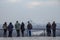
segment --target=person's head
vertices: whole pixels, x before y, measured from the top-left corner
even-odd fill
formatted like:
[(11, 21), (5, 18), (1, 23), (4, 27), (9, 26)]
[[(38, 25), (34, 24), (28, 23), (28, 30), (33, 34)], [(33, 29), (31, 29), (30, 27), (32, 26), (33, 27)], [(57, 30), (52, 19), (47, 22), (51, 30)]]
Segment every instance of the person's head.
[(12, 25), (12, 22), (10, 22), (10, 25)]
[(7, 22), (5, 22), (4, 25), (7, 25)]
[(30, 23), (29, 20), (28, 23)]
[(23, 21), (22, 24), (24, 23)]
[(20, 23), (23, 25), (24, 23), (25, 22)]
[(18, 23), (18, 21), (15, 22)]
[(7, 24), (7, 22), (3, 23), (6, 24)]
[(52, 22), (55, 23), (55, 21)]
[(50, 22), (47, 23), (50, 24)]

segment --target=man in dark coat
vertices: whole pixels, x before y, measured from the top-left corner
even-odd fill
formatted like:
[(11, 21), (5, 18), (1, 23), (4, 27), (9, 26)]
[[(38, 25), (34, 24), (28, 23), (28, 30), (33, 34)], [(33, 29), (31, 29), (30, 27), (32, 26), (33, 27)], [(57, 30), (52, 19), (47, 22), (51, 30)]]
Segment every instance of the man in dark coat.
[(52, 24), (52, 25), (53, 37), (57, 36), (56, 35), (56, 24), (54, 20)]
[(24, 22), (22, 22), (21, 27), (22, 38), (23, 37), (24, 37), (25, 26), (24, 28), (25, 25)]
[(20, 28), (21, 26), (19, 22), (17, 21), (16, 20), (15, 27), (17, 33), (17, 37), (21, 36), (20, 35)]
[(10, 21), (10, 25), (9, 23), (8, 28), (9, 33), (8, 37), (12, 37), (13, 25)]
[(51, 25), (49, 21), (48, 24), (46, 26), (47, 36), (51, 36)]
[(31, 36), (31, 33), (32, 25), (28, 20), (28, 24), (27, 27), (29, 36)]

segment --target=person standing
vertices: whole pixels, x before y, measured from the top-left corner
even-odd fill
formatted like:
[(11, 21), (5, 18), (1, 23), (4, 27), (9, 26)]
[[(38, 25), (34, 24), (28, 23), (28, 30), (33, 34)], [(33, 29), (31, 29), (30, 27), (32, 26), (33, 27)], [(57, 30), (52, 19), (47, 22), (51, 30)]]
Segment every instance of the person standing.
[(24, 37), (25, 26), (24, 28), (25, 25), (24, 22), (22, 22), (21, 27), (22, 38), (23, 37)]
[(10, 25), (9, 23), (8, 28), (9, 33), (8, 37), (12, 37), (13, 25), (10, 21)]
[(7, 23), (6, 21), (3, 25), (4, 35), (5, 38), (7, 35)]
[(51, 25), (49, 21), (48, 24), (46, 26), (47, 36), (51, 36)]
[(17, 21), (16, 20), (15, 27), (17, 33), (17, 37), (21, 36), (20, 35), (20, 23)]
[(28, 35), (31, 36), (31, 33), (32, 25), (28, 20), (27, 30), (28, 28)]
[(52, 25), (53, 37), (57, 36), (56, 35), (56, 24), (54, 20), (52, 24)]

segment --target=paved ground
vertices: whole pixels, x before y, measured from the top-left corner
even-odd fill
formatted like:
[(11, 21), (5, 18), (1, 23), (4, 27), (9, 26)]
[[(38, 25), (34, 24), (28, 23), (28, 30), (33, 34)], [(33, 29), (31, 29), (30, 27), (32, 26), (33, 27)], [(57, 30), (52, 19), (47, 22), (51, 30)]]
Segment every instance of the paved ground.
[[(46, 32), (42, 30), (43, 31), (39, 30), (33, 30), (32, 32), (32, 36), (35, 37), (39, 37), (37, 36), (42, 37), (46, 37), (47, 35), (47, 33)], [(60, 37), (60, 30), (57, 30), (56, 35), (56, 37)], [(16, 37), (17, 33), (16, 35), (16, 30), (14, 30), (12, 34), (12, 37)], [(3, 30), (0, 30), (0, 37), (1, 37), (5, 36), (3, 34)], [(27, 29), (24, 34), (24, 35), (26, 38), (28, 34), (27, 33)], [(53, 34), (51, 32), (51, 38)], [(7, 31), (7, 35), (8, 37), (8, 33)], [(21, 37), (21, 33), (20, 31), (20, 35)]]
[(14, 37), (10, 38), (6, 37), (8, 38), (0, 37), (0, 40), (60, 40), (60, 37)]

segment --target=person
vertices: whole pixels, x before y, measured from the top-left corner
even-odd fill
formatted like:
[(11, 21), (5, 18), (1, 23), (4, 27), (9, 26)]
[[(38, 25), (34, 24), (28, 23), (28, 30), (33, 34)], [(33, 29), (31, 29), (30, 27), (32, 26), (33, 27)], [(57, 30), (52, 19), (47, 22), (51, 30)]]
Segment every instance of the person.
[(20, 23), (17, 21), (16, 20), (15, 27), (17, 33), (17, 37), (21, 36), (20, 35)]
[(51, 25), (49, 21), (48, 24), (46, 26), (47, 36), (51, 36)]
[(25, 26), (24, 22), (22, 22), (21, 27), (22, 38), (23, 36), (24, 38), (24, 33), (25, 29), (24, 26)]
[(28, 28), (28, 35), (31, 36), (31, 33), (32, 25), (28, 20), (27, 30)]
[(57, 36), (56, 35), (56, 24), (54, 20), (52, 24), (52, 25), (53, 37)]
[(3, 25), (4, 35), (5, 38), (7, 35), (7, 23), (6, 21)]
[(13, 27), (13, 25), (11, 21), (9, 25), (8, 24), (8, 29), (9, 33), (8, 37), (12, 37)]

